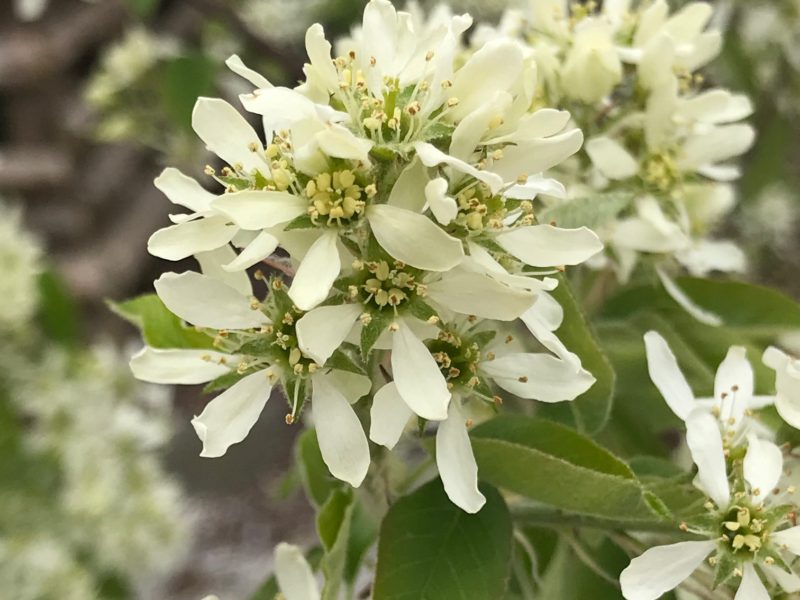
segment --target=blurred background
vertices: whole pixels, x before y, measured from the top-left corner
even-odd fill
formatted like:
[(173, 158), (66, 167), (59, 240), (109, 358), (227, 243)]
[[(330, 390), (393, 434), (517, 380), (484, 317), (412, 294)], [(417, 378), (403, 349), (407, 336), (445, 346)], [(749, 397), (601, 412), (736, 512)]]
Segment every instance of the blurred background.
[[(365, 0), (3, 0), (0, 7), (0, 306), (0, 465), (0, 589), (21, 589), (19, 598), (88, 598), (99, 585), (101, 598), (188, 599), (215, 592), (223, 600), (247, 599), (270, 571), (271, 548), (285, 537), (298, 542), (313, 535), (313, 521), (290, 468), (294, 428), (284, 426), (282, 403), (273, 401), (251, 435), (220, 460), (199, 459), (200, 444), (188, 422), (207, 402), (198, 389), (174, 390), (136, 385), (127, 374), (127, 358), (138, 345), (137, 331), (109, 310), (106, 303), (148, 292), (159, 273), (195, 266), (162, 262), (146, 253), (147, 237), (166, 223), (170, 205), (151, 183), (166, 164), (198, 177), (210, 158), (191, 130), (189, 114), (198, 95), (221, 96), (233, 101), (246, 88), (223, 64), (234, 52), (277, 85), (294, 85), (304, 63), (303, 34), (310, 23), (322, 22), (330, 39), (347, 32), (361, 13)], [(746, 158), (738, 206), (725, 225), (726, 233), (739, 240), (751, 258), (750, 277), (800, 298), (800, 244), (797, 236), (800, 118), (800, 4), (797, 0), (739, 1), (716, 2), (718, 25), (727, 31), (725, 50), (707, 75), (714, 83), (748, 93), (754, 101), (758, 141)], [(511, 2), (449, 2), (483, 19), (495, 20)]]

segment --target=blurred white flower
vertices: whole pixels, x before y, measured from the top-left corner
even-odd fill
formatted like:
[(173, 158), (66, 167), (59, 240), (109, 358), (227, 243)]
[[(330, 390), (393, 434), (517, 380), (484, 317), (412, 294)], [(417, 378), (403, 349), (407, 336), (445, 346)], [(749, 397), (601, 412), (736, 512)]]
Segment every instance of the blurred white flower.
[(0, 272), (4, 273), (0, 281), (0, 293), (4, 301), (0, 305), (0, 330), (14, 329), (25, 325), (37, 310), (38, 304), (38, 278), (42, 268), (42, 249), (38, 240), (23, 227), (21, 211), (0, 202)]

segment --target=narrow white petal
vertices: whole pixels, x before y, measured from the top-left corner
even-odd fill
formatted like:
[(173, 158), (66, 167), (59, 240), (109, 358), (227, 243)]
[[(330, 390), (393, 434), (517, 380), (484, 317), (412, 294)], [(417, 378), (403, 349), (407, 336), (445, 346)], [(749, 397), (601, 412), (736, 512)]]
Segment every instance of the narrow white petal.
[(232, 287), (216, 279), (192, 271), (188, 271), (180, 274), (165, 272), (154, 284), (157, 294), (169, 310), (182, 319), (197, 326), (218, 329), (245, 329), (259, 327), (269, 320), (262, 312), (251, 308), (250, 299)]
[(390, 382), (383, 386), (374, 396), (370, 414), (371, 419), (369, 436), (372, 441), (391, 449), (396, 445), (413, 413), (399, 393), (394, 382)]
[(675, 253), (676, 259), (688, 270), (691, 275), (698, 277), (704, 277), (714, 270), (726, 273), (744, 273), (747, 268), (747, 258), (742, 249), (734, 242), (723, 240), (698, 240), (689, 247)]
[(743, 566), (743, 573), (740, 585), (733, 600), (770, 600), (770, 595), (767, 590), (751, 562), (745, 562)]
[(460, 270), (445, 274), (441, 279), (427, 285), (427, 293), (432, 300), (453, 311), (463, 314), (504, 321), (511, 321), (519, 317), (532, 306), (536, 298), (535, 294), (526, 290), (510, 287), (486, 275)]
[(672, 411), (684, 421), (695, 407), (694, 395), (678, 364), (675, 356), (662, 336), (654, 331), (649, 331), (644, 336), (649, 375), (651, 379)]
[(215, 249), (228, 243), (239, 229), (235, 226), (230, 224), (226, 217), (218, 216), (211, 216), (181, 223), (161, 229), (152, 234), (148, 240), (148, 252), (154, 256), (168, 260), (177, 261), (197, 253)]
[(350, 404), (337, 388), (329, 382), (324, 374), (318, 374), (312, 377), (312, 412), (320, 449), (324, 461), (333, 476), (348, 483), (354, 487), (358, 487), (366, 475), (370, 462), (369, 445), (361, 424)]
[[(228, 364), (235, 359), (231, 355), (203, 349), (159, 349), (146, 346), (131, 358), (130, 365), (133, 374), (137, 379), (153, 383), (166, 384), (185, 384), (190, 385), (208, 382), (232, 371)], [(228, 361), (224, 365), (219, 361)]]
[(783, 456), (780, 448), (770, 441), (760, 439), (752, 433), (747, 436), (748, 444), (746, 453), (743, 463), (744, 477), (751, 487), (751, 494), (757, 503), (762, 502), (769, 497), (782, 475), (783, 463)]
[(472, 157), (485, 134), (489, 131), (491, 122), (496, 119), (502, 119), (512, 102), (511, 94), (503, 90), (498, 90), (474, 111), (459, 122), (452, 135), (449, 153), (454, 158), (467, 161)]
[(249, 230), (257, 230), (272, 227), (279, 224), (287, 222), (305, 213), (309, 204), (304, 198), (285, 192), (262, 190), (247, 190), (220, 195), (212, 203), (213, 209), (225, 215), (240, 227)]
[(309, 564), (298, 547), (285, 543), (280, 543), (275, 549), (275, 576), (280, 590), (285, 600), (319, 600), (320, 596), (319, 589)]
[(334, 230), (323, 233), (312, 245), (304, 257), (296, 273), (289, 291), (289, 296), (301, 310), (310, 310), (326, 299), (335, 280), (338, 276), (341, 268), (341, 264), (337, 246), (338, 233)]
[(447, 271), (453, 268), (463, 259), (464, 253), (461, 241), (449, 235), (428, 218), (423, 215), (386, 204), (370, 206), (367, 211), (367, 217), (373, 233), (379, 244), (394, 258), (414, 267), (431, 271)]
[(710, 311), (699, 306), (661, 269), (657, 267), (656, 271), (665, 290), (673, 300), (675, 300), (686, 312), (700, 322), (710, 326), (719, 326), (723, 324), (722, 318)]
[(771, 534), (771, 538), (774, 543), (784, 548), (795, 555), (800, 555), (800, 526), (796, 526)]
[(547, 225), (533, 225), (516, 228), (496, 236), (497, 242), (507, 251), (523, 262), (531, 266), (546, 267), (580, 264), (603, 250), (603, 245), (598, 236), (588, 228), (565, 229)]
[(215, 199), (216, 195), (203, 188), (196, 180), (187, 176), (177, 169), (169, 166), (154, 180), (154, 184), (172, 203), (186, 207), (195, 212), (208, 211), (211, 202)]
[(278, 239), (270, 233), (266, 231), (261, 231), (240, 253), (221, 267), (226, 271), (233, 272), (241, 272), (268, 257), (275, 251), (279, 243)]
[(608, 137), (603, 136), (589, 139), (585, 145), (585, 149), (595, 167), (606, 177), (613, 180), (620, 180), (632, 177), (638, 173), (639, 169), (638, 163), (628, 151), (616, 141)]
[(234, 54), (225, 61), (226, 66), (232, 71), (252, 84), (258, 89), (269, 88), (273, 87), (271, 83), (262, 75), (256, 71), (246, 66), (242, 60), (238, 55)]
[(770, 575), (778, 584), (783, 590), (789, 594), (794, 594), (800, 591), (800, 576), (794, 573), (787, 573), (781, 568), (774, 565), (767, 565), (762, 563), (762, 569)]
[(721, 123), (737, 121), (745, 118), (751, 115), (753, 111), (752, 103), (747, 96), (739, 94), (732, 94), (727, 90), (716, 88), (701, 93), (690, 99), (686, 100), (681, 108), (681, 114), (687, 117), (708, 123)]
[(554, 179), (540, 177), (530, 176), (524, 184), (516, 184), (505, 190), (503, 194), (506, 198), (534, 200), (540, 193), (549, 196), (561, 199), (566, 199), (567, 195), (566, 189), (562, 183)]
[(484, 506), (486, 499), (478, 488), (478, 469), (471, 446), (465, 419), (458, 405), (458, 399), (450, 403), (447, 419), (440, 423), (436, 436), (436, 458), (437, 466), (445, 491), (452, 502), (468, 513), (476, 513)]
[(207, 149), (221, 158), (231, 166), (239, 165), (247, 172), (258, 169), (268, 173), (268, 166), (262, 152), (252, 152), (251, 147), (263, 148), (263, 143), (256, 132), (245, 119), (233, 106), (221, 99), (200, 97), (197, 101), (192, 114), (192, 127), (199, 137), (205, 142)]
[(673, 589), (685, 580), (702, 564), (704, 560), (715, 548), (715, 541), (689, 541), (650, 548), (638, 557), (633, 559), (627, 568), (622, 571), (620, 578), (622, 593), (626, 600), (657, 600), (665, 593)]
[(775, 406), (781, 418), (788, 424), (797, 429), (800, 429), (800, 398), (794, 397), (795, 398), (782, 394), (778, 394), (775, 399)]
[(715, 127), (687, 139), (682, 148), (683, 152), (678, 164), (681, 169), (685, 170), (724, 161), (742, 154), (750, 148), (755, 138), (755, 131), (750, 125), (742, 124), (733, 124)]
[(514, 146), (509, 146), (503, 149), (503, 158), (495, 161), (490, 168), (505, 181), (514, 181), (520, 178), (540, 173), (557, 165), (577, 152), (583, 143), (583, 132), (578, 129), (573, 129), (551, 137), (521, 142)]
[(245, 377), (211, 401), (205, 408), (200, 415), (192, 419), (192, 424), (198, 436), (203, 443), (203, 449), (200, 456), (213, 458), (223, 456), (229, 447), (244, 440), (259, 417), (270, 396), (272, 385), (268, 370), (262, 370)]
[(431, 144), (424, 142), (417, 142), (414, 146), (418, 156), (424, 165), (428, 167), (433, 167), (441, 165), (447, 165), (460, 172), (471, 176), (480, 181), (485, 182), (492, 192), (495, 193), (503, 186), (503, 179), (495, 173), (488, 171), (482, 171), (464, 161), (448, 155), (441, 151)]
[(597, 381), (590, 373), (582, 368), (578, 370), (574, 363), (562, 360), (549, 354), (539, 353), (516, 353), (495, 358), (494, 360), (482, 362), (481, 369), (493, 379), (497, 385), (505, 390), (522, 398), (531, 399), (547, 402), (558, 402), (572, 400), (587, 391)]
[(315, 72), (320, 78), (324, 86), (330, 91), (336, 91), (339, 83), (339, 78), (335, 67), (332, 61), (331, 54), (332, 49), (331, 45), (325, 37), (324, 29), (320, 24), (316, 23), (307, 29), (305, 37), (305, 45), (308, 57), (314, 68)]
[(249, 297), (253, 295), (252, 285), (248, 275), (244, 270), (240, 271), (230, 272), (224, 268), (226, 264), (236, 259), (236, 253), (230, 245), (227, 244), (214, 250), (195, 254), (195, 258), (200, 266), (201, 272), (205, 275), (221, 281), (240, 292), (244, 296)]
[(302, 352), (314, 360), (318, 365), (322, 366), (347, 337), (362, 311), (361, 304), (341, 304), (343, 305), (317, 307), (305, 314), (296, 322), (296, 333), (299, 346)]
[(458, 206), (454, 198), (447, 195), (448, 187), (448, 183), (446, 179), (440, 177), (429, 182), (425, 187), (424, 194), (432, 213), (438, 222), (442, 225), (447, 225), (458, 215)]
[[(743, 415), (745, 410), (753, 395), (754, 389), (754, 376), (752, 367), (746, 356), (746, 348), (739, 346), (731, 346), (728, 351), (725, 358), (720, 364), (716, 372), (714, 386), (714, 397), (723, 404), (723, 414), (728, 415), (732, 412), (736, 415)], [(733, 411), (725, 409), (733, 403)]]
[(722, 442), (717, 419), (709, 413), (702, 411), (694, 411), (686, 421), (687, 432), (686, 441), (693, 459), (698, 468), (698, 478), (703, 490), (721, 509), (726, 509), (730, 501), (730, 489), (727, 477), (726, 464)]
[(392, 333), (392, 347), (391, 362), (395, 384), (399, 393), (416, 415), (429, 420), (442, 420), (447, 418), (447, 407), (451, 397), (445, 379), (430, 352), (420, 339), (419, 340), (406, 322), (400, 320), (398, 330)]

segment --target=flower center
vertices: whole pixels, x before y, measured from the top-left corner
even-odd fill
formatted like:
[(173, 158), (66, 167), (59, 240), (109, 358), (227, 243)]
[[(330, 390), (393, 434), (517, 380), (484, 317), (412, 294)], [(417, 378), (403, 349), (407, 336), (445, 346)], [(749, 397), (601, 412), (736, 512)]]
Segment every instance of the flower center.
[(358, 299), (368, 307), (382, 309), (388, 307), (396, 308), (403, 307), (416, 295), (424, 295), (424, 286), (416, 282), (417, 270), (408, 267), (400, 261), (395, 261), (391, 264), (385, 260), (364, 262), (356, 261), (353, 266), (359, 272), (353, 283), (349, 285), (349, 293), (352, 298)]
[(765, 544), (768, 531), (768, 522), (763, 515), (763, 509), (744, 506), (732, 506), (724, 516), (720, 526), (722, 533), (721, 539), (729, 546), (735, 554), (747, 553), (754, 554)]
[(456, 332), (448, 327), (439, 332), (437, 339), (429, 341), (426, 344), (447, 382), (448, 388), (452, 390), (457, 388), (471, 392), (477, 386), (481, 384), (481, 380), (478, 374), (478, 368), (481, 358), (481, 349), (479, 343)]

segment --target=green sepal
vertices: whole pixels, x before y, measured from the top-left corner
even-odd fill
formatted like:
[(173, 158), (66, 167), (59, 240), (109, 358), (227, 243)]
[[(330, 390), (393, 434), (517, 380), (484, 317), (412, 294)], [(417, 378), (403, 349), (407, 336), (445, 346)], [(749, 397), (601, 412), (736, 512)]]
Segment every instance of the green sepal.
[(453, 134), (455, 128), (452, 125), (439, 121), (430, 126), (425, 128), (422, 139), (429, 142), (435, 140), (450, 138)]
[(234, 370), (218, 377), (205, 385), (203, 389), (203, 394), (208, 394), (226, 389), (232, 386), (248, 374), (249, 373), (240, 373)]
[(390, 310), (377, 310), (370, 313), (371, 319), (368, 323), (362, 326), (360, 341), (360, 347), (362, 358), (366, 360), (375, 344), (383, 332), (387, 329), (394, 319), (394, 313)]
[(232, 176), (217, 176), (218, 180), (228, 186), (233, 187), (237, 191), (245, 191), (251, 189), (251, 184), (250, 180), (243, 178)]
[(331, 368), (361, 375), (367, 375), (366, 368), (360, 360), (358, 347), (349, 343), (343, 343), (331, 356), (326, 362), (325, 366)]
[(108, 301), (109, 308), (115, 313), (139, 328), (142, 333), (145, 343), (154, 348), (166, 349), (171, 348), (210, 349), (214, 347), (212, 337), (193, 328), (185, 326), (179, 317), (171, 313), (156, 294), (146, 294), (119, 303)]
[(292, 220), (284, 227), (284, 231), (315, 229), (319, 227), (314, 224), (310, 216), (306, 214), (304, 214), (297, 217)]
[(714, 578), (711, 586), (713, 590), (729, 581), (734, 575), (735, 570), (739, 567), (739, 561), (734, 557), (733, 553), (726, 550), (723, 550), (716, 553), (717, 562), (714, 568)]
[(429, 322), (432, 318), (438, 322), (439, 316), (435, 309), (434, 309), (418, 296), (413, 296), (406, 305), (406, 311), (419, 320), (425, 322)]

